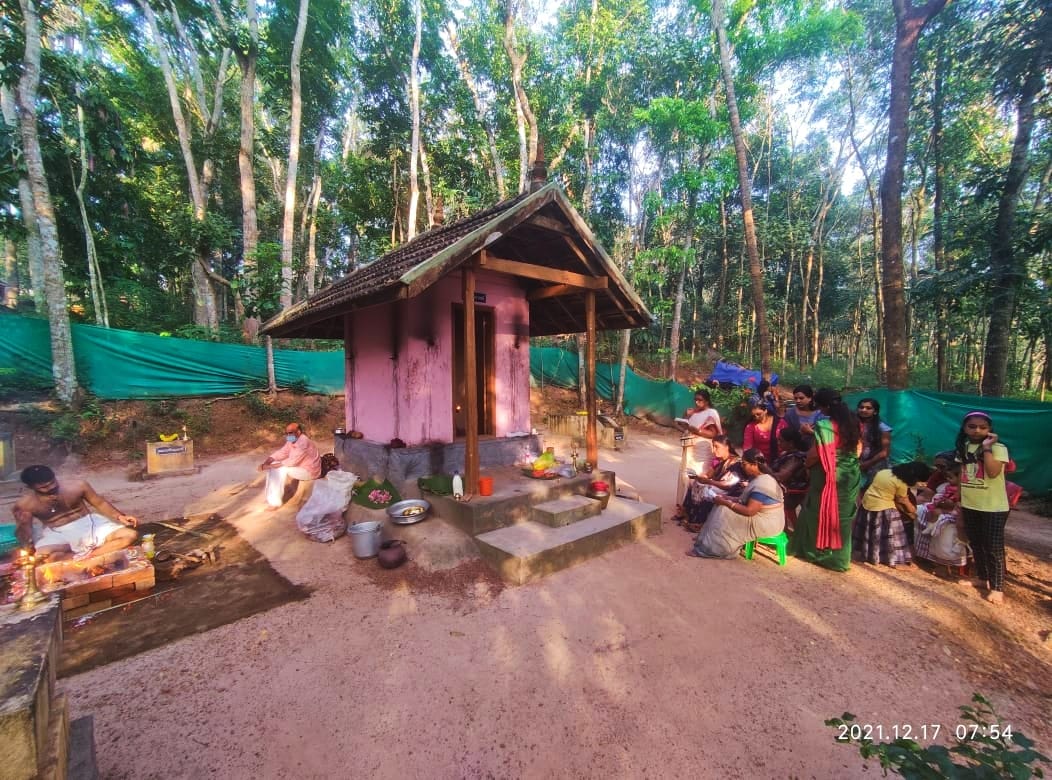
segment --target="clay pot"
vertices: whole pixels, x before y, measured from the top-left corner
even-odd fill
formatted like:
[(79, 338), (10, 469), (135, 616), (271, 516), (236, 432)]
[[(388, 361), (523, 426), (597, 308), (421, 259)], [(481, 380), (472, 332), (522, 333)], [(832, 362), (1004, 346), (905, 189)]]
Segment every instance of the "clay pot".
[(610, 493), (605, 490), (601, 491), (597, 490), (589, 490), (587, 494), (589, 497), (600, 502), (601, 509), (604, 510), (607, 508), (610, 498)]
[(399, 568), (408, 558), (405, 543), (401, 540), (394, 539), (382, 542), (377, 556), (379, 564), (382, 568), (389, 569)]

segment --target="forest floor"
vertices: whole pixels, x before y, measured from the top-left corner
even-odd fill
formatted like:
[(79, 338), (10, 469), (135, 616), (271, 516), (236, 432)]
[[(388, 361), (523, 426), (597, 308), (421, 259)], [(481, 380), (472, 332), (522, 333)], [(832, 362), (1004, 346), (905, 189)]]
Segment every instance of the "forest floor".
[[(677, 433), (646, 421), (629, 421), (625, 450), (601, 453), (601, 464), (663, 509), (663, 533), (525, 586), (507, 589), (477, 560), (447, 572), (429, 572), (413, 563), (391, 573), (352, 556), (346, 538), (326, 546), (310, 542), (295, 529), (292, 508), (265, 513), (254, 466), (279, 444), (284, 420), (302, 419), (324, 450), (332, 446), (331, 428), (342, 422), (342, 400), (281, 393), (275, 398), (104, 405), (84, 421), (83, 452), (72, 455), (50, 443), (27, 412), (0, 412), (0, 426), (14, 428), (19, 465), (49, 461), (62, 475), (84, 477), (123, 510), (151, 520), (216, 510), (287, 579), (314, 591), (309, 597), (60, 681), (76, 716), (93, 714), (101, 777), (331, 777), (368, 774), (380, 777), (873, 777), (880, 767), (864, 764), (854, 747), (836, 744), (824, 720), (849, 711), (889, 739), (909, 728), (919, 741), (946, 740), (963, 721), (957, 709), (979, 691), (995, 703), (1001, 724), (1025, 733), (1052, 756), (1052, 520), (1031, 511), (1016, 510), (1009, 521), (1007, 603), (995, 608), (973, 591), (916, 565), (899, 571), (859, 564), (839, 575), (791, 559), (784, 569), (762, 552), (752, 561), (706, 561), (685, 557), (691, 538), (671, 521), (680, 448)], [(200, 474), (143, 481), (135, 441), (178, 430), (184, 423), (194, 439)], [(533, 398), (534, 422), (543, 411), (570, 412), (577, 406), (571, 393), (548, 391)], [(14, 495), (9, 489), (0, 504), (4, 516)]]

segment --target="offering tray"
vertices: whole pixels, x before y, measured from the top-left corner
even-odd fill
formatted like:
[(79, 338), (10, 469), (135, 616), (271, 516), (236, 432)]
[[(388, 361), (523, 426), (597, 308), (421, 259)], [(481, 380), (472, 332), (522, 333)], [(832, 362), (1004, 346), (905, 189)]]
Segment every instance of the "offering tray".
[(392, 523), (398, 525), (407, 525), (417, 523), (427, 518), (431, 507), (430, 503), (422, 499), (408, 499), (395, 503), (386, 509), (387, 515)]
[(549, 480), (558, 478), (560, 475), (554, 471), (546, 471), (540, 475), (536, 474), (533, 469), (527, 468), (523, 468), (522, 471), (524, 475), (534, 479), (542, 479)]

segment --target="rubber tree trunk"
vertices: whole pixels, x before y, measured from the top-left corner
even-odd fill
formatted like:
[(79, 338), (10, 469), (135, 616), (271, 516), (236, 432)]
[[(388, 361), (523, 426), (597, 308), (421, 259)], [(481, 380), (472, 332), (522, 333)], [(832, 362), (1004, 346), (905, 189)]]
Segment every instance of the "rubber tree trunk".
[(5, 236), (4, 245), (5, 250), (4, 261), (4, 278), (7, 284), (4, 290), (4, 299), (2, 303), (6, 308), (17, 309), (19, 294), (19, 285), (17, 279), (17, 244), (10, 238)]
[(63, 402), (69, 404), (75, 400), (78, 391), (60, 248), (56, 220), (42, 157), (37, 128), (36, 102), (40, 76), (41, 45), (39, 16), (34, 0), (20, 0), (25, 44), (21, 75), (16, 97), (18, 120), (25, 162), (40, 237), (45, 301), (49, 320), (52, 364), (56, 396)]
[(881, 232), (884, 336), (887, 371), (886, 383), (889, 389), (906, 389), (909, 379), (906, 307), (902, 253), (902, 187), (909, 130), (908, 119), (911, 97), (911, 77), (914, 54), (922, 29), (946, 4), (947, 0), (931, 0), (921, 8), (914, 9), (910, 0), (893, 0), (896, 22), (896, 29), (891, 71), (888, 143), (885, 168), (880, 187), (881, 209)]
[(284, 210), (282, 227), (281, 270), (282, 285), (279, 298), (281, 307), (288, 308), (292, 302), (293, 269), (292, 269), (296, 204), (296, 184), (298, 169), (302, 120), (301, 57), (309, 7), (309, 0), (300, 0), (298, 20), (291, 59), (291, 110), (289, 136), (289, 151), (284, 198)]
[[(681, 339), (682, 311), (685, 294), (685, 287), (687, 272), (686, 264), (684, 261), (677, 276), (674, 298), (673, 315), (671, 324), (669, 346), (668, 378), (676, 382), (676, 373), (678, 368), (679, 348)], [(688, 236), (688, 250), (690, 240)]]
[(472, 97), (477, 121), (486, 133), (489, 154), (492, 164), (491, 173), (494, 179), (498, 200), (503, 201), (506, 197), (505, 175), (502, 159), (498, 150), (495, 132), (487, 117), (486, 113), (477, 84), (471, 72), (467, 61), (460, 53), (459, 42), (455, 25), (451, 22), (447, 28), (448, 38), (452, 52), (456, 59), (461, 76)]
[(1035, 120), (1035, 102), (1044, 85), (1044, 70), (1050, 45), (1047, 35), (1031, 57), (1030, 69), (1017, 103), (1017, 128), (1010, 162), (999, 202), (991, 253), (991, 266), (994, 276), (990, 306), (990, 319), (985, 351), (982, 385), (982, 395), (1003, 396), (1006, 390), (1008, 361), (1011, 353), (1009, 340), (1019, 292), (1026, 275), (1025, 258), (1020, 257), (1013, 249), (1013, 227), (1019, 198), (1029, 170), (1029, 148)]
[[(934, 176), (933, 189), (932, 250), (936, 273), (946, 270), (944, 229), (943, 225), (944, 211), (945, 163), (943, 152), (944, 130), (944, 93), (947, 58), (941, 51), (936, 60), (932, 102), (932, 126), (931, 149)], [(945, 391), (948, 387), (948, 365), (947, 346), (948, 342), (947, 303), (940, 284), (936, 284), (934, 300), (935, 312), (936, 367), (937, 391)]]
[(268, 382), (268, 391), (272, 394), (277, 392), (276, 376), (273, 350), (272, 337), (268, 335), (265, 338), (265, 345), (266, 363)]
[(523, 70), (528, 54), (519, 51), (514, 27), (515, 23), (513, 8), (513, 3), (508, 0), (505, 9), (505, 26), (503, 42), (511, 67), (511, 79), (515, 97), (516, 118), (520, 144), (520, 162), (519, 193), (525, 192), (528, 186), (530, 171), (537, 154), (539, 134), (536, 117), (531, 108), (527, 94), (523, 85)]
[(672, 381), (676, 381), (676, 373), (678, 366), (682, 324), (682, 311), (684, 302), (688, 260), (691, 256), (693, 248), (694, 221), (696, 202), (696, 192), (692, 190), (688, 196), (688, 203), (685, 224), (684, 257), (677, 280), (670, 339), (669, 364), (669, 377)]
[(421, 144), (419, 63), (422, 33), (422, 0), (414, 0), (415, 34), (410, 65), (409, 96), (412, 118), (409, 181), (410, 191), (409, 193), (407, 239), (411, 241), (416, 236), (420, 192), (418, 175)]
[(771, 371), (771, 348), (766, 314), (763, 273), (760, 261), (751, 200), (751, 182), (745, 145), (735, 93), (730, 48), (726, 32), (726, 14), (724, 0), (713, 0), (712, 15), (718, 43), (722, 75), (726, 93), (729, 117), (737, 162), (747, 252), (748, 256), (757, 339), (759, 343), (761, 373), (769, 379)]
[[(45, 309), (43, 274), (43, 263), (41, 254), (40, 237), (33, 202), (33, 194), (27, 176), (19, 175), (18, 187), (22, 221), (26, 234), (26, 249), (30, 286), (36, 311), (41, 312)], [(4, 85), (0, 84), (0, 103), (5, 123), (10, 127), (13, 134), (20, 135), (17, 113), (15, 92)]]
[[(214, 173), (214, 163), (206, 158), (198, 173), (193, 150), (190, 128), (183, 110), (179, 87), (176, 82), (168, 51), (159, 29), (154, 11), (149, 0), (136, 0), (143, 12), (151, 38), (157, 49), (158, 59), (164, 79), (186, 173), (195, 222), (202, 225), (206, 219), (211, 178)], [(211, 251), (206, 244), (196, 247), (194, 259), (191, 263), (190, 274), (194, 300), (194, 323), (215, 332), (218, 328), (218, 309), (215, 291), (212, 283), (215, 278), (210, 271)], [(206, 137), (211, 138), (218, 126), (222, 112), (222, 82), (218, 78), (213, 111), (206, 105), (202, 94), (197, 96), (197, 109), (207, 120)], [(224, 72), (229, 50), (224, 50), (219, 72)], [(174, 15), (173, 21), (182, 38), (187, 39), (184, 31)]]
[(615, 409), (617, 414), (620, 415), (624, 413), (624, 390), (627, 374), (629, 352), (630, 350), (631, 329), (625, 329), (621, 331), (621, 344), (619, 354), (619, 378), (615, 396)]
[[(76, 110), (78, 131), (77, 144), (79, 152), (80, 170), (79, 179), (75, 177), (73, 182), (84, 234), (89, 286), (89, 290), (95, 315), (96, 325), (109, 328), (108, 310), (91, 221), (88, 214), (85, 195), (87, 187), (89, 165), (83, 105), (78, 102)], [(77, 90), (78, 100), (81, 95), (79, 84)]]
[[(256, 189), (254, 175), (254, 120), (256, 72), (259, 44), (258, 21), (256, 10), (256, 0), (246, 0), (246, 18), (249, 36), (246, 49), (237, 51), (236, 56), (241, 74), (240, 97), (240, 132), (238, 156), (239, 179), (242, 207), (243, 273), (246, 280), (252, 281), (256, 273), (259, 236)], [(247, 300), (251, 293), (245, 295)]]

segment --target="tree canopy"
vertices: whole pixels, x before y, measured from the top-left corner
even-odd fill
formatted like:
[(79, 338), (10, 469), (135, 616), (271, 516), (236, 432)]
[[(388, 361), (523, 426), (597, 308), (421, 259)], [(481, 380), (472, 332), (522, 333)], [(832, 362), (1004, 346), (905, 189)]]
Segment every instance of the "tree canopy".
[[(5, 106), (0, 131), (0, 228), (5, 240), (6, 306), (51, 317), (64, 305), (74, 322), (213, 338), (238, 338), (245, 316), (264, 318), (421, 232), (518, 194), (539, 154), (656, 316), (654, 326), (633, 336), (633, 351), (659, 357), (669, 373), (686, 360), (719, 354), (801, 376), (833, 364), (849, 383), (904, 382), (988, 394), (1042, 394), (1052, 380), (1052, 327), (1049, 193), (1052, 186), (1052, 15), (1045, 0), (916, 1), (902, 0), (692, 0), (567, 0), (556, 7), (530, 0), (274, 0), (152, 0), (0, 1), (0, 78)], [(31, 120), (19, 97), (27, 67), (27, 38), (38, 15), (41, 52)], [(54, 215), (54, 248), (33, 169), (33, 126)], [(902, 26), (925, 10), (930, 15), (911, 32)]]

